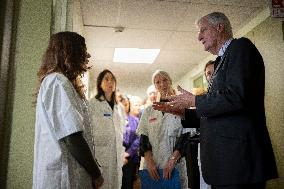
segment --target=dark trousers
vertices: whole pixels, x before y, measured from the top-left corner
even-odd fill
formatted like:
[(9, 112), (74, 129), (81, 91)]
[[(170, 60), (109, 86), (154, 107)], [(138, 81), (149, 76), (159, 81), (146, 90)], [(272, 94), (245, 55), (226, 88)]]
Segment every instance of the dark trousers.
[(129, 159), (127, 164), (125, 164), (122, 168), (123, 174), (122, 181), (122, 185), (121, 189), (133, 189), (133, 185), (135, 180), (137, 177), (137, 170), (139, 165), (138, 163), (134, 163), (131, 159)]
[(187, 148), (185, 156), (186, 162), (187, 172), (188, 178), (188, 182), (189, 188), (194, 189), (200, 189), (200, 176), (198, 162), (197, 155), (198, 157), (198, 143), (196, 142), (189, 142), (186, 148)]
[(212, 185), (212, 189), (265, 189), (265, 182), (263, 183), (256, 183), (250, 184), (234, 185), (230, 185), (220, 186), (216, 186)]

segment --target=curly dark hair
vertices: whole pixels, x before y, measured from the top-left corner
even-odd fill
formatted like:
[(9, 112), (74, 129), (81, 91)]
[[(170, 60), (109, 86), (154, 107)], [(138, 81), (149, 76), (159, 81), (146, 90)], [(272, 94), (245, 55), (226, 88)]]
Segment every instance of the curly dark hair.
[[(87, 66), (88, 60), (87, 61), (88, 55), (84, 37), (74, 32), (70, 32), (66, 31), (67, 32), (61, 32), (54, 34), (50, 37), (49, 44), (44, 55), (43, 54), (42, 63), (39, 70), (37, 74), (38, 78), (39, 85), (36, 91), (35, 96), (37, 98), (38, 93), (40, 85), (44, 78), (48, 75), (55, 72), (61, 73), (68, 78), (81, 98), (84, 99), (86, 98), (84, 92), (84, 86), (81, 80), (83, 73), (87, 71), (87, 70), (91, 68)], [(36, 104), (36, 99), (34, 103)]]
[[(101, 89), (101, 84), (105, 75), (108, 73), (110, 73), (112, 76), (115, 82), (115, 87), (117, 84), (116, 77), (114, 75), (110, 70), (106, 69), (99, 73), (99, 74), (97, 78), (97, 93), (95, 97), (97, 99), (100, 101), (102, 101), (101, 99), (102, 95), (105, 99), (105, 94), (102, 88)], [(117, 103), (116, 100), (115, 95), (116, 97), (116, 93), (115, 90), (112, 94), (111, 98), (111, 102), (113, 103)]]

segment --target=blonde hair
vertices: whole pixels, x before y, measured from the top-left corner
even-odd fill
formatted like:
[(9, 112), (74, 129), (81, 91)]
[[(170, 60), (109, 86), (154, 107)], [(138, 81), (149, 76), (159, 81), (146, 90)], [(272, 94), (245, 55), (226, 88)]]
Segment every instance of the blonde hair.
[[(173, 95), (177, 94), (176, 93), (172, 86), (172, 80), (170, 76), (167, 72), (161, 70), (157, 70), (153, 73), (152, 78), (152, 82), (156, 89), (155, 82), (155, 77), (158, 75), (160, 75), (165, 78), (170, 82), (170, 93)], [(158, 92), (158, 98), (160, 95), (158, 90)]]
[(157, 75), (160, 75), (164, 77), (169, 81), (170, 81), (171, 86), (172, 84), (172, 80), (168, 73), (164, 71), (160, 70), (157, 70), (153, 73), (152, 78), (152, 84), (155, 86), (154, 80)]

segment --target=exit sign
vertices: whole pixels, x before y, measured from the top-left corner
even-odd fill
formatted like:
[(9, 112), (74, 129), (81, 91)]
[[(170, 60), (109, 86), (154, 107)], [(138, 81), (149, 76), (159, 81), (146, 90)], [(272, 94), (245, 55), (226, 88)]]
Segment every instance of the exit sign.
[(271, 3), (271, 14), (272, 14), (271, 16), (275, 18), (284, 18), (284, 0), (272, 0)]

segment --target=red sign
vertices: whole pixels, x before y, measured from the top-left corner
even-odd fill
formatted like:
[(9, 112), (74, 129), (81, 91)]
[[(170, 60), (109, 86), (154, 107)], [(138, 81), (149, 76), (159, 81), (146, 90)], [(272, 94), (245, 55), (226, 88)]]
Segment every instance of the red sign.
[(272, 17), (277, 18), (284, 18), (284, 0), (272, 0)]

